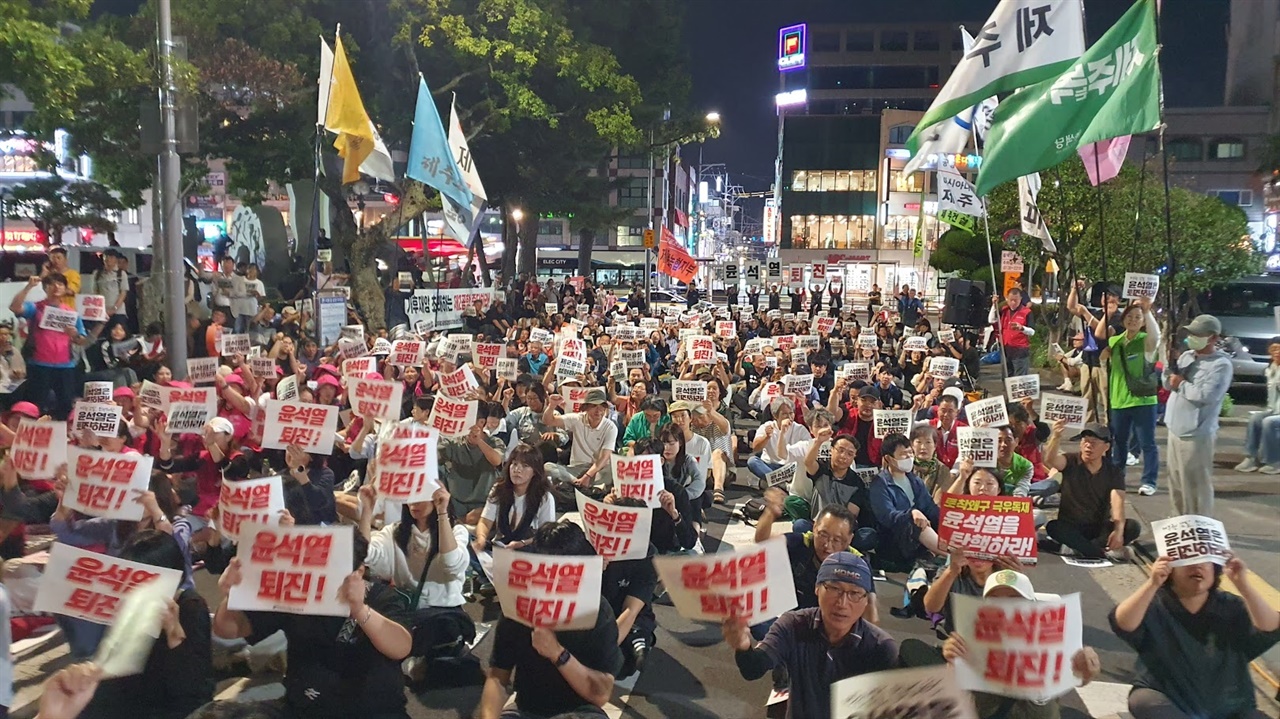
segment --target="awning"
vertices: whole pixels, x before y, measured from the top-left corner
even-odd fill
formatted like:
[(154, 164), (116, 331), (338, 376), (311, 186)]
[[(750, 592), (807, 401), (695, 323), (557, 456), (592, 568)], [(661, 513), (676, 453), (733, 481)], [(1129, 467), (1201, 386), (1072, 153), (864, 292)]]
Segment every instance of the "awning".
[[(456, 240), (449, 238), (431, 238), (427, 240), (427, 245), (430, 256), (438, 258), (463, 255), (467, 255), (467, 248)], [(401, 248), (407, 252), (422, 254), (423, 240), (419, 237), (398, 237), (397, 241)]]

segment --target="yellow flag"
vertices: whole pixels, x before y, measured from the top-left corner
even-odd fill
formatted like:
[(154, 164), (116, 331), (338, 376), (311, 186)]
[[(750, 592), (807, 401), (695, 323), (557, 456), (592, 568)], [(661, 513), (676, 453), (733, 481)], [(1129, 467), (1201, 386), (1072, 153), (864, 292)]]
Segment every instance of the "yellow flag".
[(339, 35), (336, 40), (329, 101), (325, 121), (325, 128), (339, 135), (333, 146), (344, 160), (343, 184), (355, 182), (360, 178), (359, 166), (374, 150), (372, 123), (364, 107)]

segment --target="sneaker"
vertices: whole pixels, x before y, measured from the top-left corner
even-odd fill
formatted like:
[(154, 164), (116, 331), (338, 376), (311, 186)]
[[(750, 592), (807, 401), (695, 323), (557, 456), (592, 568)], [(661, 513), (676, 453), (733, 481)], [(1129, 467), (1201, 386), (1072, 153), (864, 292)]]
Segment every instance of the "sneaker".
[(1151, 496), (1157, 493), (1157, 489), (1154, 485), (1144, 484), (1139, 488), (1138, 493), (1143, 496)]
[(1280, 464), (1269, 464), (1264, 466), (1259, 470), (1261, 474), (1274, 475), (1280, 475)]
[(1246, 457), (1244, 460), (1234, 467), (1234, 470), (1238, 472), (1249, 473), (1259, 470), (1260, 466), (1256, 463), (1252, 457)]
[(1130, 453), (1126, 460), (1126, 466), (1133, 466), (1137, 465), (1141, 461), (1137, 455)]
[(358, 490), (361, 484), (361, 477), (357, 469), (352, 471), (344, 482), (340, 490), (345, 493), (349, 493)]
[(1128, 563), (1133, 561), (1133, 549), (1127, 545), (1118, 550), (1107, 550), (1106, 555), (1107, 559), (1113, 562), (1124, 562)]
[(1080, 555), (1074, 550), (1070, 547), (1066, 545), (1061, 545), (1058, 550), (1059, 556), (1064, 557), (1076, 557)]
[(1062, 392), (1066, 392), (1068, 393), (1073, 391), (1073, 384), (1069, 381), (1065, 381), (1055, 389), (1057, 389)]

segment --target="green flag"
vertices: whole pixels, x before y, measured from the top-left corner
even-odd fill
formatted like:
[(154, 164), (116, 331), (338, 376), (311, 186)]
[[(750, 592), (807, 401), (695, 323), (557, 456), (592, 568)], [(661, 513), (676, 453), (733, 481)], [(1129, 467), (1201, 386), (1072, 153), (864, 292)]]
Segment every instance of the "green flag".
[(1001, 183), (1051, 167), (1076, 154), (1079, 146), (1119, 136), (1146, 132), (1158, 127), (1160, 120), (1160, 84), (1155, 25), (1155, 0), (1139, 0), (1109, 31), (1059, 77), (1026, 88), (1001, 103), (995, 114), (976, 183), (977, 194), (984, 195)]

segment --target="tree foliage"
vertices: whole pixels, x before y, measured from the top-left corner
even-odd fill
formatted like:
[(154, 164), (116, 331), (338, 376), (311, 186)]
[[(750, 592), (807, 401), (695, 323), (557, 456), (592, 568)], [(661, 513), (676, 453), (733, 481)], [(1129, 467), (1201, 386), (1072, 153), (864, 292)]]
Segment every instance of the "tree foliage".
[(82, 228), (100, 232), (114, 231), (116, 226), (107, 216), (124, 209), (124, 205), (104, 186), (95, 182), (71, 181), (55, 176), (30, 180), (12, 188), (6, 207), (10, 218), (27, 218), (53, 242), (59, 242), (65, 229)]

